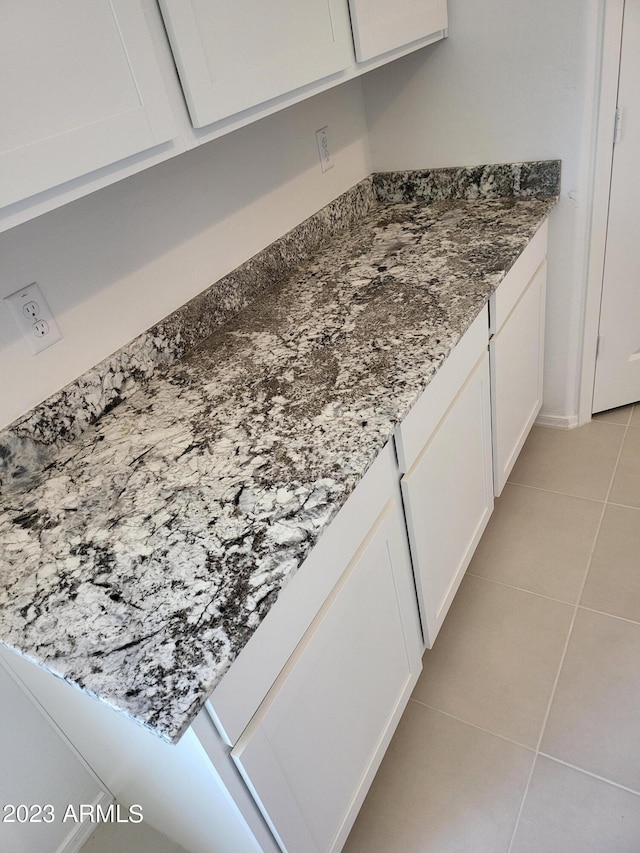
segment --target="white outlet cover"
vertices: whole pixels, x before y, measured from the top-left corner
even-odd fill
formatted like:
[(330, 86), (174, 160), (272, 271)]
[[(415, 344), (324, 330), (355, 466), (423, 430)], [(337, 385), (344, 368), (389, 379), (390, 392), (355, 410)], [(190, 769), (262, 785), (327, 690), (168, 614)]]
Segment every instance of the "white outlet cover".
[(321, 165), (321, 169), (323, 173), (333, 168), (334, 164), (332, 157), (329, 143), (328, 126), (324, 126), (324, 127), (316, 131), (316, 138), (319, 157)]
[(37, 354), (58, 341), (63, 337), (43, 294), (38, 284), (34, 282), (8, 296), (4, 299), (19, 329), (33, 355)]

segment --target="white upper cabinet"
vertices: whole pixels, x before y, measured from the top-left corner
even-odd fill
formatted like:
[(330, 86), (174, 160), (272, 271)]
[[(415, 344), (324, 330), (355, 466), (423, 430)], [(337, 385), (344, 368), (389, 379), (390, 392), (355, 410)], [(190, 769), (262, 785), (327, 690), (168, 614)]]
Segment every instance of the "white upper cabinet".
[(3, 0), (0, 25), (0, 205), (1, 208), (163, 143), (175, 136), (175, 124), (139, 0)]
[(373, 0), (140, 0), (4, 0), (0, 5), (0, 232), (355, 77), (445, 36), (447, 0), (399, 0), (393, 5)]
[(282, 95), (348, 68), (353, 62), (348, 10), (343, 0), (219, 0), (159, 0), (193, 124), (201, 127)]
[(384, 0), (349, 0), (357, 61), (362, 62), (367, 61), (393, 50), (422, 40), (429, 36), (444, 37), (444, 31), (448, 25), (446, 0), (396, 0), (391, 4)]

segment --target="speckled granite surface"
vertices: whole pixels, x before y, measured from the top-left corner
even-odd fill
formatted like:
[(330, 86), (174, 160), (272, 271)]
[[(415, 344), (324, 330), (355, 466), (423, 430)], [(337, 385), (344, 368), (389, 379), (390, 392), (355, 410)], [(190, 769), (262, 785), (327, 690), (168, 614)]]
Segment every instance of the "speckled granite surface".
[(103, 415), (145, 386), (151, 378), (177, 361), (275, 281), (282, 280), (336, 234), (358, 221), (370, 210), (376, 199), (371, 176), (358, 184), (180, 308), (0, 432), (0, 492), (43, 468), (60, 448), (80, 435)]
[(374, 187), (378, 200), (385, 202), (420, 200), (427, 202), (458, 199), (475, 200), (508, 197), (522, 198), (557, 195), (560, 187), (560, 161), (554, 160), (458, 168), (447, 168), (428, 170), (375, 173), (373, 177)]
[[(48, 459), (44, 471), (13, 479), (0, 508), (0, 640), (171, 741), (180, 736), (373, 460), (549, 212), (554, 199), (508, 197), (470, 201), (372, 203), (369, 182), (346, 205), (347, 230), (333, 227), (333, 240), (302, 268), (292, 253), (287, 272), (260, 286), (256, 299), (178, 361), (146, 380), (144, 386)], [(409, 197), (414, 174), (398, 180), (397, 191)]]

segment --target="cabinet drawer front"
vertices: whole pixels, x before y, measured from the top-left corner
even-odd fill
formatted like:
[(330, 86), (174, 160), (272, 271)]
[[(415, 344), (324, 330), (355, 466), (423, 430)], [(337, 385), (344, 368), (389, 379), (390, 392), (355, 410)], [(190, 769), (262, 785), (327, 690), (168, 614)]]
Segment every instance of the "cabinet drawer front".
[(493, 493), (489, 389), (489, 358), (486, 352), (412, 468), (402, 479), (402, 489), (417, 589), (427, 648), (432, 646), (493, 509)]
[[(406, 552), (396, 549), (403, 532), (399, 508), (395, 502), (386, 509), (364, 547), (348, 567), (336, 593), (312, 626), (231, 754), (285, 851), (325, 851), (341, 849), (417, 678), (421, 665), (410, 571)], [(414, 618), (406, 619), (407, 605)]]
[(542, 405), (546, 275), (546, 263), (543, 263), (509, 317), (508, 321), (490, 342), (490, 352), (492, 387), (492, 425), (495, 495), (499, 496), (529, 432)]
[(486, 306), (463, 336), (404, 420), (397, 428), (394, 436), (400, 472), (406, 474), (424, 448), (425, 443), (459, 392), (482, 353), (488, 350), (488, 311)]
[(490, 333), (495, 335), (502, 327), (529, 284), (536, 271), (546, 258), (547, 250), (548, 220), (545, 220), (491, 298), (489, 305)]

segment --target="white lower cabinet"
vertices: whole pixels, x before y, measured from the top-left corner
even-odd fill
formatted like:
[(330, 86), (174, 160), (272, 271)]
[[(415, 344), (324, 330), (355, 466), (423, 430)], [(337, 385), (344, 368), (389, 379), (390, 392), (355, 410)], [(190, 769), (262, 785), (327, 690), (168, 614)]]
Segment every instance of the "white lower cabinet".
[(395, 502), (388, 505), (342, 578), (330, 601), (319, 615), (251, 723), (231, 753), (284, 851), (340, 850), (420, 670), (420, 651), (413, 636), (407, 636), (406, 613), (416, 607), (411, 601), (410, 571), (401, 545), (402, 529)]
[[(303, 853), (341, 850), (421, 670), (420, 629), (393, 449), (388, 444), (254, 636), (234, 665), (232, 679), (225, 678), (212, 696), (210, 710), (229, 741), (234, 743), (231, 754), (282, 850)], [(255, 701), (246, 701), (264, 672), (263, 659), (282, 661), (283, 665), (256, 709)], [(311, 603), (316, 611), (300, 638), (291, 629), (299, 613)], [(234, 736), (246, 720), (242, 734)]]
[(493, 335), (490, 342), (493, 458), (495, 495), (499, 496), (542, 405), (543, 387), (547, 227), (545, 223), (525, 250), (492, 298), (491, 305)]
[(413, 465), (401, 481), (426, 647), (432, 647), (464, 574), (493, 509), (493, 492), (491, 450), (489, 374), (487, 347)]

